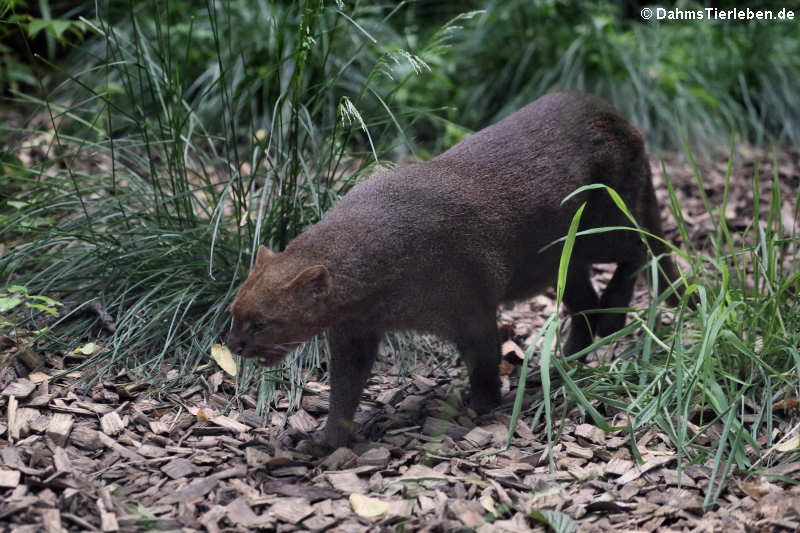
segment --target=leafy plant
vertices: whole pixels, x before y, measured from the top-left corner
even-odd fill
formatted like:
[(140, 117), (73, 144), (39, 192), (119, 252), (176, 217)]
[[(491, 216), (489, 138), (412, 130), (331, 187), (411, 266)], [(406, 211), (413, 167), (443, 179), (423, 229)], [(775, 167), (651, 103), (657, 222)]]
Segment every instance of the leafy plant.
[[(383, 156), (414, 150), (404, 133), (406, 120), (426, 111), (408, 108), (394, 98), (409, 79), (427, 73), (421, 54), (432, 55), (441, 38), (411, 50), (404, 49), (385, 20), (394, 13), (390, 8), (327, 6), (318, 1), (298, 3), (268, 2), (256, 10), (247, 4), (207, 4), (200, 10), (181, 3), (128, 3), (126, 20), (112, 25), (102, 13), (92, 30), (103, 38), (86, 47), (66, 81), (44, 100), (26, 99), (48, 111), (51, 121), (45, 133), (51, 144), (34, 168), (20, 168), (10, 179), (18, 185), (7, 226), (0, 228), (2, 238), (27, 230), (24, 240), (14, 241), (0, 259), (0, 271), (39, 292), (59, 293), (72, 310), (52, 325), (44, 349), (71, 345), (71, 339), (90, 337), (95, 318), (80, 311), (98, 296), (116, 323), (116, 332), (97, 341), (104, 345), (88, 363), (101, 371), (120, 365), (155, 368), (165, 361), (181, 369), (183, 377), (207, 359), (211, 347), (228, 330), (228, 305), (251, 264), (253, 251), (262, 243), (280, 250), (295, 235), (317, 220), (338, 195), (382, 163)], [(263, 372), (247, 365), (238, 377), (244, 386), (263, 374), (262, 401), (277, 384), (298, 382), (308, 366), (319, 367), (323, 343), (311, 342), (281, 368)], [(197, 10), (187, 26), (172, 25), (178, 5)]]
[(499, 0), (469, 4), (484, 11), (455, 39), (444, 62), (447, 66), (445, 75), (439, 74), (436, 87), (419, 95), (432, 94), (435, 101), (449, 103), (448, 119), (475, 130), (554, 90), (587, 90), (608, 99), (641, 129), (652, 147), (664, 149), (681, 148), (676, 121), (687, 131), (690, 144), (700, 150), (723, 146), (730, 133), (757, 144), (772, 140), (796, 144), (800, 138), (800, 103), (792, 95), (792, 80), (800, 75), (800, 48), (794, 25), (771, 22), (723, 23), (687, 21), (649, 22), (623, 16), (620, 4), (594, 1), (570, 2), (562, 0)]
[[(677, 450), (679, 472), (693, 464), (706, 464), (712, 467), (712, 482), (706, 492), (705, 507), (715, 504), (731, 472), (748, 472), (764, 460), (764, 453), (775, 448), (778, 423), (777, 405), (793, 403), (800, 385), (800, 306), (796, 297), (800, 292), (800, 274), (797, 270), (797, 253), (800, 243), (796, 224), (788, 235), (779, 218), (782, 201), (778, 179), (778, 165), (775, 161), (769, 210), (765, 219), (756, 219), (736, 240), (725, 219), (726, 199), (718, 206), (706, 205), (718, 229), (709, 252), (695, 251), (690, 257), (696, 282), (686, 290), (700, 296), (696, 310), (680, 307), (671, 325), (662, 325), (656, 298), (644, 309), (633, 309), (635, 319), (623, 329), (566, 358), (552, 356), (561, 344), (554, 342), (559, 321), (557, 315), (551, 316), (540, 334), (545, 336), (540, 348), (539, 368), (527, 369), (521, 378), (523, 389), (525, 373), (541, 383), (542, 393), (525, 413), (522, 409), (524, 392), (518, 392), (512, 417), (514, 425), (528, 420), (534, 431), (541, 419), (551, 446), (556, 422), (552, 412), (553, 398), (562, 398), (565, 412), (571, 404), (604, 431), (627, 429), (631, 434), (632, 457), (642, 457), (634, 436), (639, 430), (654, 426), (666, 434)], [(578, 361), (588, 352), (607, 350), (616, 340), (641, 330), (639, 338), (611, 360), (591, 369)], [(576, 222), (564, 241), (558, 288), (562, 285), (573, 243), (580, 237)], [(622, 413), (629, 422), (626, 428), (612, 427), (607, 418)], [(657, 261), (652, 261), (646, 272), (656, 287)], [(796, 461), (798, 450), (791, 450), (775, 461)], [(757, 167), (753, 179), (753, 191), (762, 190)], [(756, 193), (753, 200), (756, 217), (760, 211), (760, 195)], [(677, 208), (674, 213), (685, 233), (685, 221)], [(534, 342), (526, 353), (526, 365), (538, 343)], [(666, 175), (674, 206), (678, 205), (674, 190)], [(733, 165), (729, 165), (725, 188), (727, 192)], [(703, 183), (697, 167), (693, 168), (698, 185)], [(800, 195), (792, 200), (800, 206)]]
[[(252, 253), (262, 242), (278, 250), (321, 216), (338, 196), (375, 168), (447, 147), (479, 127), (553, 89), (585, 89), (606, 96), (635, 121), (655, 148), (716, 142), (733, 130), (751, 141), (798, 141), (800, 108), (794, 94), (800, 55), (791, 24), (645, 24), (622, 17), (614, 5), (591, 1), (571, 3), (562, 0), (477, 2), (434, 13), (431, 3), (384, 5), (319, 2), (113, 2), (77, 23), (70, 5), (53, 17), (13, 0), (0, 29), (0, 60), (23, 68), (0, 70), (0, 83), (13, 90), (15, 104), (36, 110), (32, 125), (0, 124), (6, 151), (1, 157), (0, 274), (8, 288), (0, 297), (8, 311), (57, 311), (55, 302), (31, 295), (53, 294), (71, 310), (53, 317), (40, 349), (74, 349), (76, 339), (96, 341), (85, 364), (101, 373), (122, 365), (137, 368), (157, 386), (166, 377), (151, 370), (167, 363), (188, 380), (229, 326), (228, 304), (252, 263)], [(559, 316), (552, 316), (541, 331), (540, 365), (525, 370), (541, 390), (531, 411), (522, 411), (523, 388), (512, 420), (546, 432), (550, 445), (558, 439), (557, 410), (572, 407), (609, 431), (611, 414), (624, 413), (631, 435), (650, 425), (660, 428), (678, 448), (680, 469), (695, 463), (710, 463), (715, 471), (706, 504), (713, 503), (730, 472), (755, 468), (774, 443), (775, 402), (793, 396), (799, 387), (798, 236), (780, 228), (780, 194), (774, 186), (770, 212), (737, 235), (709, 199), (705, 205), (717, 228), (707, 253), (691, 248), (700, 304), (696, 310), (679, 309), (672, 326), (661, 324), (658, 303), (633, 311), (633, 323), (589, 348), (602, 352), (622, 337), (642, 332), (617, 358), (593, 368), (558, 355)], [(311, 367), (324, 366), (324, 341), (308, 343), (279, 369), (262, 370), (248, 364), (236, 377), (244, 390), (257, 380), (262, 407), (275, 388), (296, 386)], [(18, 88), (38, 82), (32, 64), (7, 44), (12, 34), (44, 49), (54, 42), (81, 43), (63, 69), (64, 83), (41, 83), (48, 93), (40, 98)], [(81, 310), (98, 297), (112, 317), (117, 331), (98, 338), (92, 327), (97, 318)], [(33, 135), (46, 141), (35, 157), (17, 157)], [(684, 242), (692, 246), (674, 194), (670, 191)], [(571, 523), (542, 513), (544, 523), (569, 530)], [(676, 116), (686, 123), (685, 139), (674, 126)], [(694, 167), (701, 196), (704, 177)], [(25, 313), (21, 324), (30, 325), (33, 313)], [(458, 15), (467, 6), (482, 10)], [(564, 242), (580, 238), (576, 229)], [(655, 262), (646, 271), (655, 279)], [(761, 191), (756, 172), (753, 191)]]
[(53, 316), (58, 316), (57, 307), (61, 306), (61, 303), (46, 296), (40, 295), (31, 295), (26, 286), (12, 285), (5, 290), (0, 292), (0, 326), (7, 327), (12, 327), (14, 322), (3, 317), (10, 317), (13, 311), (22, 305), (26, 308), (45, 312)]
[(56, 5), (56, 11), (64, 18), (53, 18), (53, 10), (49, 0), (40, 0), (35, 7), (29, 7), (27, 0), (6, 0), (0, 4), (0, 83), (0, 92), (6, 89), (17, 91), (33, 87), (38, 89), (41, 83), (31, 64), (35, 55), (42, 55), (50, 62), (56, 58), (58, 48), (73, 43), (79, 42), (84, 38), (87, 27), (85, 23), (74, 18), (81, 11), (81, 7)]

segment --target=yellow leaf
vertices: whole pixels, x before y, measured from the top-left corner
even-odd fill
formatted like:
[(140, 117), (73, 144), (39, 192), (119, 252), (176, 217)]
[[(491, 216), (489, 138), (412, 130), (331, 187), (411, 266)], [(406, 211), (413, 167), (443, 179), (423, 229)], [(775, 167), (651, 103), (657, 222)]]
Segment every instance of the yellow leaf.
[(786, 441), (776, 446), (776, 450), (782, 452), (786, 453), (793, 452), (800, 450), (800, 433), (796, 434)]
[(237, 366), (229, 349), (224, 345), (216, 344), (211, 347), (211, 356), (225, 372), (232, 376), (237, 376)]
[(75, 349), (73, 353), (87, 355), (92, 355), (97, 349), (97, 345), (92, 342), (83, 345)]
[(388, 503), (384, 501), (366, 496), (362, 494), (354, 493), (349, 496), (350, 503), (355, 513), (364, 518), (376, 518), (385, 514), (388, 509)]
[(484, 509), (489, 512), (493, 514), (497, 514), (495, 505), (493, 499), (489, 493), (485, 493), (479, 498), (479, 502)]

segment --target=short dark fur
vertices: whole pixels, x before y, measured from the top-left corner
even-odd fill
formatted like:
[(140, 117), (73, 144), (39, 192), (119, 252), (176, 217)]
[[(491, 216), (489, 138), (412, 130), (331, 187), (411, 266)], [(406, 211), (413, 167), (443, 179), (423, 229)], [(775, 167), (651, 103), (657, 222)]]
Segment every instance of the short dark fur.
[[(607, 184), (618, 192), (643, 228), (655, 235), (661, 235), (659, 213), (641, 135), (608, 104), (591, 95), (573, 92), (548, 94), (496, 124), (478, 132), (432, 160), (380, 173), (354, 187), (316, 224), (292, 241), (285, 251), (276, 255), (261, 247), (255, 267), (239, 291), (232, 308), (234, 320), (229, 347), (266, 364), (275, 364), (297, 343), (328, 328), (331, 351), (331, 402), (326, 441), (334, 447), (346, 443), (351, 435), (352, 417), (372, 367), (381, 334), (394, 330), (429, 332), (454, 342), (470, 372), (472, 405), (482, 412), (500, 403), (496, 309), (501, 302), (529, 297), (555, 283), (561, 246), (542, 247), (565, 235), (578, 205), (588, 200), (580, 228), (630, 224), (602, 189), (585, 192), (562, 205), (562, 200), (577, 187), (594, 183)], [(577, 239), (563, 300), (571, 313), (630, 304), (636, 274), (646, 259), (645, 248), (637, 232), (617, 231)], [(594, 334), (606, 335), (624, 326), (623, 313), (576, 316), (564, 350), (571, 354), (591, 344)], [(589, 282), (590, 263), (617, 263), (617, 271), (600, 297)], [(666, 254), (660, 261), (667, 283), (678, 278), (675, 266)], [(664, 244), (652, 239), (650, 245), (656, 254), (668, 252)]]

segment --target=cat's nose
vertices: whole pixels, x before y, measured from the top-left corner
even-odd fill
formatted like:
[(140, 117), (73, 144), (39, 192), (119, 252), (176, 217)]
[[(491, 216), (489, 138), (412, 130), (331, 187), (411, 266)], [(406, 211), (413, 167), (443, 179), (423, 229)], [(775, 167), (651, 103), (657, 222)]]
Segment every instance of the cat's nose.
[(240, 334), (232, 330), (227, 337), (226, 344), (231, 351), (232, 352), (238, 354), (242, 353), (246, 347), (248, 342), (247, 334)]

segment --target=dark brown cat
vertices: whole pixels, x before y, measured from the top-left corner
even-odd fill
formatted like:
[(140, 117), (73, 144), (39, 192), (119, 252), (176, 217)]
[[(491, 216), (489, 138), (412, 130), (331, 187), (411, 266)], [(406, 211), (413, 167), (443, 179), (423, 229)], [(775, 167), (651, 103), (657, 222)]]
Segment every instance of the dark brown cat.
[[(548, 94), (501, 121), (478, 132), (432, 160), (380, 173), (354, 187), (316, 224), (292, 241), (284, 252), (275, 254), (260, 246), (254, 268), (242, 286), (232, 306), (234, 320), (228, 343), (232, 350), (267, 365), (276, 364), (299, 343), (327, 329), (331, 348), (331, 401), (326, 440), (332, 446), (344, 445), (351, 435), (352, 417), (372, 368), (381, 334), (393, 330), (429, 331), (455, 343), (469, 371), (472, 405), (481, 412), (500, 403), (496, 309), (501, 302), (529, 297), (554, 284), (562, 246), (543, 247), (565, 235), (578, 205), (587, 200), (580, 229), (630, 224), (604, 190), (588, 190), (562, 204), (563, 198), (580, 186), (601, 182), (617, 190), (643, 229), (661, 235), (659, 213), (641, 135), (608, 104), (588, 94), (573, 92)], [(616, 231), (578, 238), (569, 269), (564, 301), (571, 313), (629, 305), (636, 275), (646, 260), (646, 248), (637, 232)], [(606, 335), (624, 326), (625, 314), (611, 313), (575, 316), (564, 350), (571, 354), (591, 344), (594, 334)], [(616, 272), (601, 297), (594, 291), (589, 278), (590, 264), (617, 262)], [(679, 278), (672, 260), (664, 254), (659, 261), (667, 284)], [(668, 251), (664, 244), (652, 239), (649, 244), (657, 255)]]

